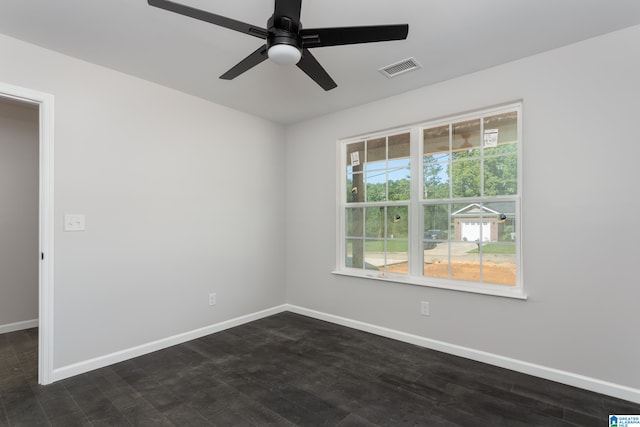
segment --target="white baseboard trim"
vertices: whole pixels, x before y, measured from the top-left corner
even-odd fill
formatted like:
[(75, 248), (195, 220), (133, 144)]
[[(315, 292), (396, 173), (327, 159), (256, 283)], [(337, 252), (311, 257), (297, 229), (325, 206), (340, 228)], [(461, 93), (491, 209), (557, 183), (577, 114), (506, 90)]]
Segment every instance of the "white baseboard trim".
[[(59, 368), (53, 370), (52, 381), (57, 381), (127, 360), (179, 344), (286, 311), (295, 313), (416, 345), (523, 373), (634, 402), (640, 403), (640, 389), (633, 388), (569, 372), (543, 366), (474, 349), (427, 338), (363, 322), (288, 304), (284, 304), (261, 311), (225, 321), (212, 325), (95, 358)], [(18, 330), (38, 326), (37, 320), (0, 326), (0, 333), (7, 327), (26, 324), (31, 325), (12, 330)]]
[(70, 365), (54, 369), (52, 381), (57, 381), (117, 363), (160, 350), (214, 333), (222, 331), (240, 325), (286, 311), (286, 305), (281, 305), (254, 313), (232, 319), (208, 326), (141, 345)]
[(34, 328), (39, 326), (39, 319), (34, 319), (32, 320), (23, 321), (2, 325), (0, 325), (0, 334), (18, 331), (26, 329)]
[(640, 389), (633, 388), (577, 374), (531, 363), (465, 347), (419, 336), (346, 318), (293, 305), (287, 304), (284, 310), (310, 317), (378, 335), (477, 361), (557, 382), (626, 400), (640, 403)]

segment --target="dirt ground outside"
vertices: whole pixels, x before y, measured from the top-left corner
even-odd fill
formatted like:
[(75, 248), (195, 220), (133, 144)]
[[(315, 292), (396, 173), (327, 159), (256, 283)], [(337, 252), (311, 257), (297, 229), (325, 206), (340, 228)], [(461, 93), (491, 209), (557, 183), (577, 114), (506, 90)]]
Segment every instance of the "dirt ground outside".
[[(435, 247), (424, 251), (424, 260), (423, 273), (425, 277), (441, 278), (476, 282), (480, 282), (480, 270), (482, 264), (482, 282), (495, 284), (516, 286), (516, 268), (515, 255), (501, 254), (485, 254), (481, 264), (479, 254), (471, 252), (478, 247), (474, 242), (466, 243), (458, 242), (450, 246), (446, 244), (439, 244)], [(383, 253), (371, 252), (366, 254), (366, 261), (381, 271), (385, 271), (385, 262), (387, 272), (408, 274), (408, 252), (395, 252)], [(451, 272), (449, 277), (449, 265)]]
[[(509, 263), (497, 263), (483, 262), (482, 278), (483, 282), (515, 286), (516, 282), (516, 268), (515, 264)], [(480, 264), (472, 262), (454, 262), (451, 263), (451, 278), (459, 280), (474, 281), (476, 282), (480, 280)], [(424, 263), (424, 275), (429, 277), (448, 278), (448, 263), (444, 262), (438, 263)], [(408, 274), (408, 262), (401, 262), (387, 265), (387, 272), (400, 273)]]

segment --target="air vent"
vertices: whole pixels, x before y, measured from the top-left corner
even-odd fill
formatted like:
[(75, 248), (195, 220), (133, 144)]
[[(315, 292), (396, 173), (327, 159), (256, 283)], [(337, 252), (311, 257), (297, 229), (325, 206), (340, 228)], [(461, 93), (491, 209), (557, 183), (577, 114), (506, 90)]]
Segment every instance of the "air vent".
[(409, 58), (384, 67), (379, 69), (378, 71), (388, 78), (392, 78), (410, 71), (418, 69), (423, 67), (415, 58)]

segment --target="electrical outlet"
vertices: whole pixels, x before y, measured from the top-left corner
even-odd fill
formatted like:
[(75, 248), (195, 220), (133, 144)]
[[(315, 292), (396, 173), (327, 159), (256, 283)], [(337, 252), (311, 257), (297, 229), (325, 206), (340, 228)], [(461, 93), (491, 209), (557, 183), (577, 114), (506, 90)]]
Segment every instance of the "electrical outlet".
[(430, 303), (427, 301), (421, 301), (421, 308), (420, 310), (421, 314), (425, 316), (429, 316), (430, 314)]
[(214, 293), (210, 293), (209, 296), (209, 306), (212, 306), (216, 305), (216, 294)]

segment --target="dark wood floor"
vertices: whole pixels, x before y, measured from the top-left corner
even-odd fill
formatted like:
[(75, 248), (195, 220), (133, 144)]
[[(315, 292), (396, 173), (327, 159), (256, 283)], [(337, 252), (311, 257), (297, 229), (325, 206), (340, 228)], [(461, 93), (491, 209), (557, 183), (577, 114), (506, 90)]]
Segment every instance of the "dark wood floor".
[(0, 426), (193, 426), (208, 425), (231, 426), (376, 426), (414, 425), (427, 426), (606, 426), (609, 414), (640, 414), (640, 405), (437, 352), (290, 313), (284, 313), (46, 386), (37, 386), (37, 329), (0, 335)]

